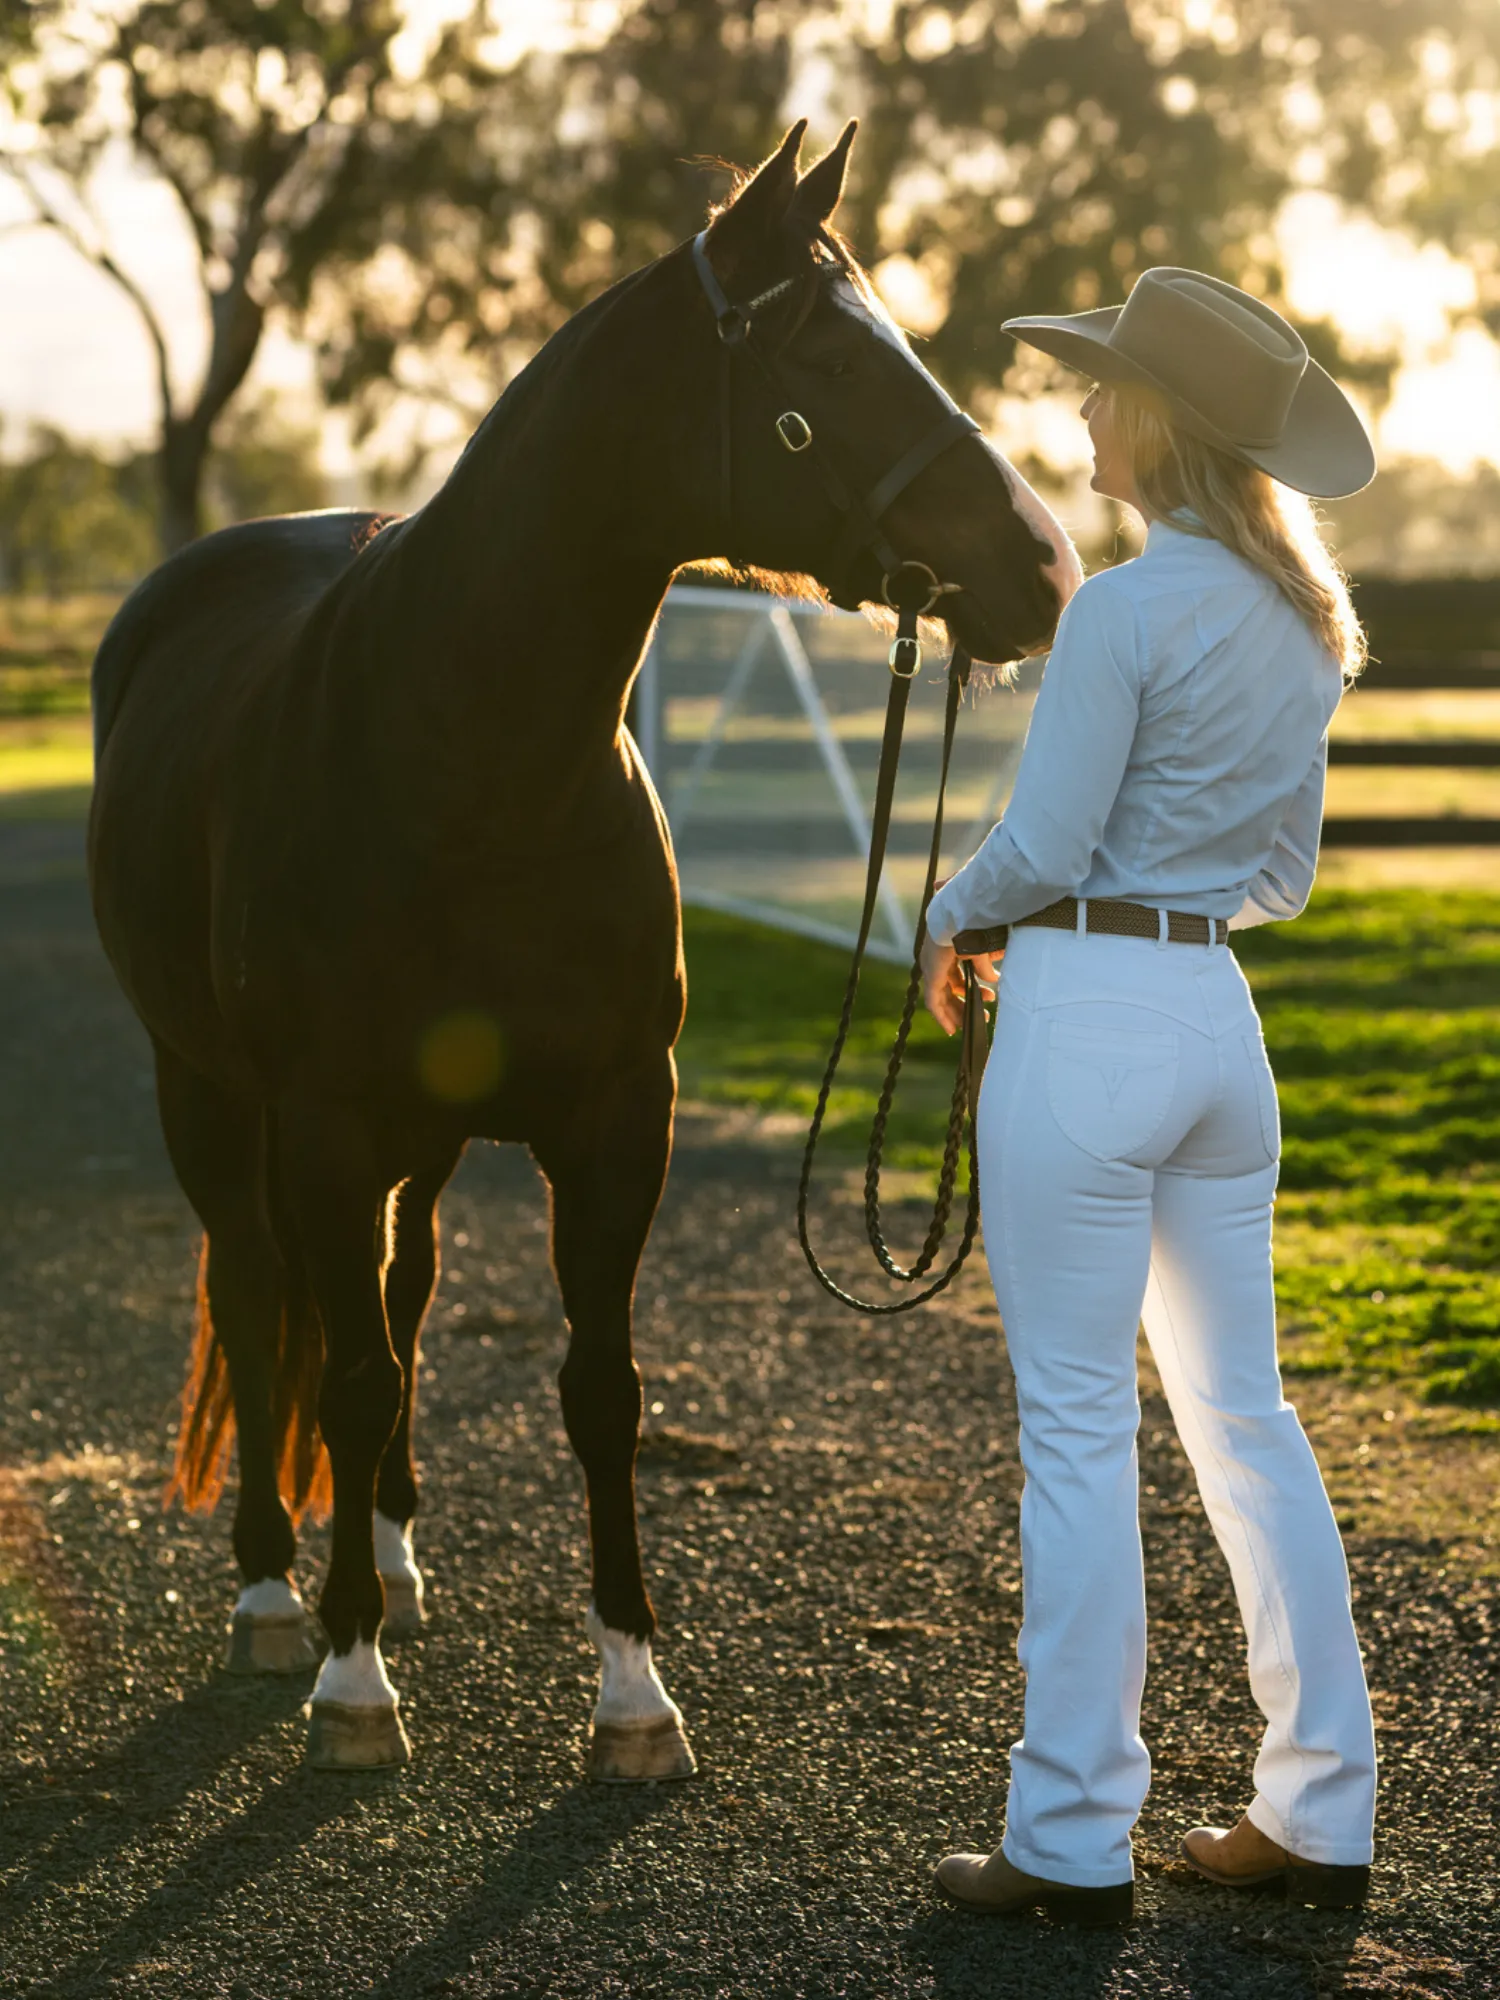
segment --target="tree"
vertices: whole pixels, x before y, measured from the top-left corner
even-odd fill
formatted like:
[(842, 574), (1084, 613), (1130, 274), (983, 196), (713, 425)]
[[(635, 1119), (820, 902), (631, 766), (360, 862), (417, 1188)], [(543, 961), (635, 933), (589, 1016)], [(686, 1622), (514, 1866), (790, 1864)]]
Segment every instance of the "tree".
[[(1180, 262), (1208, 269), (1285, 304), (1274, 222), (1287, 194), (1308, 186), (1471, 258), (1487, 320), (1500, 330), (1500, 198), (1492, 136), (1500, 90), (1500, 8), (1491, 0), (642, 0), (626, 0), (608, 31), (496, 66), (483, 1), (444, 32), (415, 70), (402, 67), (400, 0), (0, 0), (0, 40), (13, 119), (0, 161), (29, 191), (36, 222), (61, 232), (132, 300), (158, 360), (162, 543), (174, 547), (202, 525), (205, 455), (273, 314), (315, 344), (324, 394), (355, 409), (358, 436), (404, 397), (454, 401), (466, 418), (579, 304), (700, 226), (705, 200), (731, 185), (713, 159), (758, 160), (788, 123), (788, 99), (821, 77), (832, 129), (849, 109), (866, 115), (843, 225), (930, 341), (933, 363), (958, 392), (974, 398), (1047, 363), (1017, 356), (1000, 323), (1017, 310), (1075, 309), (1119, 296), (1147, 264)], [(175, 384), (161, 315), (111, 255), (88, 212), (90, 178), (109, 144), (124, 143), (174, 191), (196, 243), (213, 340), (201, 378), (187, 390)], [(1303, 327), (1323, 362), (1381, 387), (1396, 357), (1347, 352), (1333, 326)]]
[[(2, 0), (0, 27), (9, 123), (0, 163), (29, 197), (33, 221), (60, 234), (131, 302), (154, 354), (158, 411), (157, 465), (161, 546), (170, 551), (202, 530), (205, 468), (217, 425), (247, 375), (272, 314), (316, 341), (328, 393), (350, 401), (391, 369), (394, 354), (444, 330), (424, 290), (379, 285), (380, 254), (389, 234), (404, 229), (440, 245), (450, 216), (495, 194), (476, 143), (483, 73), (473, 51), (483, 24), (477, 17), (447, 30), (416, 75), (403, 74), (394, 45), (404, 19), (394, 0)], [(163, 312), (111, 250), (89, 200), (94, 174), (109, 147), (122, 144), (174, 193), (195, 247), (210, 333), (207, 361), (191, 385), (178, 381)]]
[[(933, 350), (946, 375), (965, 390), (999, 380), (1011, 352), (1000, 322), (1014, 312), (1081, 310), (1119, 298), (1146, 266), (1173, 263), (1206, 269), (1286, 305), (1274, 220), (1287, 195), (1304, 188), (1325, 189), (1349, 207), (1472, 255), (1481, 244), (1493, 271), (1499, 202), (1484, 131), (1500, 100), (1500, 13), (1491, 0), (1251, 0), (1056, 0), (1042, 8), (999, 0), (943, 8), (902, 0), (886, 35), (858, 52), (877, 146), (866, 149), (854, 216), (862, 237), (917, 264), (941, 303)], [(1324, 363), (1383, 387), (1397, 358), (1342, 351), (1336, 326), (1301, 328)], [(1468, 150), (1454, 143), (1465, 122), (1474, 130)]]
[(130, 580), (149, 564), (153, 539), (149, 509), (150, 471), (137, 454), (111, 458), (71, 441), (53, 426), (35, 426), (14, 459), (0, 462), (0, 586), (55, 597), (71, 591), (116, 585)]
[[(135, 451), (111, 454), (71, 439), (52, 425), (36, 425), (13, 454), (0, 460), (0, 587), (56, 597), (70, 591), (116, 588), (129, 583), (150, 566), (155, 550), (152, 454)], [(318, 432), (295, 424), (265, 399), (240, 400), (223, 418), (205, 482), (204, 517), (214, 527), (254, 517), (326, 506), (328, 485), (318, 461)]]
[[(1075, 310), (1116, 298), (1151, 263), (1201, 267), (1285, 303), (1274, 225), (1279, 206), (1297, 188), (1324, 187), (1351, 207), (1438, 239), (1480, 260), (1500, 319), (1500, 187), (1482, 134), (1495, 115), (1500, 12), (1492, 0), (961, 0), (963, 4), (789, 5), (783, 0), (634, 0), (609, 36), (558, 54), (531, 54), (493, 81), (493, 99), (507, 135), (514, 198), (486, 253), (531, 274), (500, 292), (488, 327), (502, 340), (533, 341), (593, 289), (696, 227), (707, 182), (686, 164), (703, 152), (758, 158), (785, 122), (785, 87), (810, 61), (821, 65), (831, 106), (865, 116), (841, 222), (863, 254), (910, 297), (942, 376), (964, 395), (997, 388), (1016, 358), (1001, 322), (1018, 311)], [(1396, 357), (1342, 352), (1333, 326), (1303, 327), (1319, 359), (1381, 387)]]

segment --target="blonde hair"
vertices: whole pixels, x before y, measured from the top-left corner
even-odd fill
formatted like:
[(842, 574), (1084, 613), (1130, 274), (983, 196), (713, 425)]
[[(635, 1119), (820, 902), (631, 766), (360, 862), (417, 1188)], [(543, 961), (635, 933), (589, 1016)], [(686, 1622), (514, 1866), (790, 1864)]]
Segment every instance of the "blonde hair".
[(1270, 578), (1342, 668), (1346, 683), (1352, 683), (1366, 663), (1367, 644), (1340, 564), (1323, 540), (1312, 504), (1254, 466), (1176, 426), (1150, 392), (1131, 384), (1101, 384), (1124, 457), (1131, 467), (1139, 495), (1152, 515), (1218, 540)]

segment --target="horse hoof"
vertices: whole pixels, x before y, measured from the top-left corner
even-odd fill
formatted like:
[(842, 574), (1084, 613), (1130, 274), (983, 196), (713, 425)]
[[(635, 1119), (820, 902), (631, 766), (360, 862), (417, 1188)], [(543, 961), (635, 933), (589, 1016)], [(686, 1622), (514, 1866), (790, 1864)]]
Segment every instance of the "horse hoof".
[(595, 1723), (592, 1728), (587, 1761), (587, 1777), (595, 1783), (630, 1783), (687, 1778), (697, 1771), (696, 1761), (678, 1717), (669, 1715), (650, 1721), (626, 1724)]
[(307, 1762), (317, 1769), (373, 1769), (398, 1767), (410, 1761), (410, 1744), (398, 1713), (399, 1697), (389, 1705), (357, 1707), (331, 1701), (313, 1699), (308, 1708)]
[(426, 1622), (421, 1583), (403, 1575), (383, 1578), (385, 1609), (381, 1633), (383, 1639), (406, 1638), (420, 1633)]
[(229, 1627), (224, 1665), (228, 1672), (235, 1675), (296, 1674), (318, 1666), (319, 1654), (310, 1620), (304, 1612), (261, 1614), (236, 1611)]

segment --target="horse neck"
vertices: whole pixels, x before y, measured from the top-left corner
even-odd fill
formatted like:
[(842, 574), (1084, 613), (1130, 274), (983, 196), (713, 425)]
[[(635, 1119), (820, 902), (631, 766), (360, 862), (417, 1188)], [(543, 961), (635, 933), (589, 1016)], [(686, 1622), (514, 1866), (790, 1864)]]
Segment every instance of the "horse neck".
[(499, 400), (436, 497), (393, 536), (388, 562), (375, 564), (362, 609), (366, 643), (384, 660), (375, 691), (365, 677), (361, 699), (380, 701), (387, 736), (424, 790), (431, 783), (493, 802), (502, 757), (505, 794), (529, 814), (540, 799), (554, 822), (587, 772), (614, 755), (629, 683), (674, 569), (691, 555), (690, 509), (660, 473), (652, 432), (682, 406), (682, 370), (668, 349), (685, 316), (665, 297), (666, 270), (659, 265), (616, 287), (565, 328)]

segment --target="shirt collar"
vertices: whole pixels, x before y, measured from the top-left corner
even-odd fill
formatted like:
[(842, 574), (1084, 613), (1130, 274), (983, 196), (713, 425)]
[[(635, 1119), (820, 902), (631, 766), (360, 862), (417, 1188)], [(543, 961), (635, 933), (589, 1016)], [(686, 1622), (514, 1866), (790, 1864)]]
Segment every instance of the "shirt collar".
[(1157, 518), (1149, 524), (1145, 546), (1146, 551), (1190, 543), (1200, 544), (1210, 539), (1200, 518), (1189, 509), (1182, 508), (1171, 519)]

